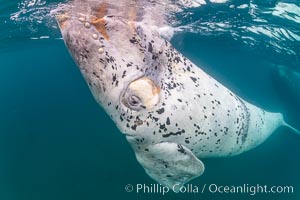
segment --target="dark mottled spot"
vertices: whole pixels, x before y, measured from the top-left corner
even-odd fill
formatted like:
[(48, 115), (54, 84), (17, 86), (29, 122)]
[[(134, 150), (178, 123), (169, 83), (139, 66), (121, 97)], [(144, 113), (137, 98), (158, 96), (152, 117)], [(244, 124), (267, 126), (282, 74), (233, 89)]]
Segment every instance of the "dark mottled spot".
[(153, 117), (151, 118), (155, 120), (153, 121), (157, 121), (156, 122), (160, 119), (159, 118)]
[(165, 129), (165, 124), (160, 124), (160, 129)]
[(181, 153), (186, 154), (186, 153), (183, 147), (181, 146), (183, 145), (178, 144), (177, 147), (178, 147), (178, 151)]
[(171, 136), (181, 135), (182, 133), (182, 131), (179, 131), (175, 132), (171, 132), (167, 134), (164, 134), (163, 137), (165, 138)]
[(122, 77), (123, 79), (126, 75), (126, 71), (127, 70), (123, 71)]
[(161, 114), (165, 111), (164, 108), (162, 108), (156, 111), (158, 114)]
[(197, 79), (193, 77), (190, 77), (193, 82), (196, 83)]
[(136, 130), (137, 126), (136, 124), (132, 126), (131, 127), (132, 130)]
[(170, 121), (169, 117), (167, 117), (166, 124), (169, 125), (170, 125)]
[(148, 51), (152, 53), (153, 49), (152, 43), (149, 43), (148, 47)]
[(138, 42), (137, 41), (135, 37), (134, 37), (130, 39), (130, 42), (134, 44)]

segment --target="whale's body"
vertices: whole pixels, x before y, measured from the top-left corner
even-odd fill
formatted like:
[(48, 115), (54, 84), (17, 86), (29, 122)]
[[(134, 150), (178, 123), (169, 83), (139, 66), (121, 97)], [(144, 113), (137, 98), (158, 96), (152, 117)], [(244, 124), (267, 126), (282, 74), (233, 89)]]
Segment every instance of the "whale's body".
[(127, 18), (103, 13), (103, 8), (99, 5), (100, 9), (93, 9), (83, 14), (69, 11), (65, 14), (58, 17), (61, 30), (65, 43), (87, 82), (96, 100), (110, 116), (120, 130), (126, 137), (135, 152), (137, 159), (151, 177), (160, 183), (170, 187), (176, 184), (183, 184), (203, 173), (204, 166), (200, 159), (207, 157), (215, 157), (236, 155), (254, 148), (265, 141), (279, 126), (286, 125), (280, 113), (271, 113), (246, 102), (220, 83), (211, 77), (173, 48), (171, 44), (160, 36), (155, 28), (142, 21), (138, 22)]

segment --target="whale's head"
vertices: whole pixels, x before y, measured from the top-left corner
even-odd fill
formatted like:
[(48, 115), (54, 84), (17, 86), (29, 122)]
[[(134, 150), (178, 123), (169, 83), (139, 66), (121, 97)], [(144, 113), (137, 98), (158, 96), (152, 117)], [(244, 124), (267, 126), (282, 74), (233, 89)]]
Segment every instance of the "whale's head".
[(98, 16), (77, 14), (79, 15), (62, 14), (57, 18), (64, 41), (71, 55), (78, 66), (96, 100), (104, 109), (116, 123), (123, 133), (130, 135), (134, 135), (139, 134), (138, 128), (145, 125), (150, 129), (153, 119), (144, 117), (161, 108), (162, 99), (164, 95), (162, 91), (162, 73), (165, 69), (167, 65), (168, 59), (164, 51), (169, 48), (169, 43), (159, 36), (158, 32), (141, 23), (135, 22), (116, 16)]

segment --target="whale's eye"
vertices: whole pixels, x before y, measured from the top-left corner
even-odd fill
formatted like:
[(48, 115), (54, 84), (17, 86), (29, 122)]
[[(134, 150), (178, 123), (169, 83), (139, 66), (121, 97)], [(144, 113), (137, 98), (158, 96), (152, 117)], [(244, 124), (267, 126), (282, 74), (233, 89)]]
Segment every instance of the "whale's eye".
[(147, 77), (143, 77), (141, 78), (136, 80), (130, 83), (127, 88), (121, 100), (122, 103), (127, 107), (133, 110), (138, 111), (142, 109), (150, 109), (155, 105), (158, 103), (160, 90), (155, 84), (152, 80)]
[(139, 105), (140, 103), (141, 105), (141, 101), (140, 98), (134, 95), (130, 95), (128, 98), (128, 101), (127, 101), (129, 105), (135, 107)]
[(126, 91), (126, 92), (123, 97), (122, 99), (122, 103), (127, 107), (133, 110), (138, 111), (145, 108), (145, 107), (142, 103), (141, 98), (136, 95), (134, 95), (132, 91)]

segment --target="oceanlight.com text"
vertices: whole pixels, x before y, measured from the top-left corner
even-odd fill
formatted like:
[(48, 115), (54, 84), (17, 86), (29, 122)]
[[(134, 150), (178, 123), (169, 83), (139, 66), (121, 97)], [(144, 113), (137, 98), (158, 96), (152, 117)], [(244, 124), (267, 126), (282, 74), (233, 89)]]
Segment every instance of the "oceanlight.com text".
[(185, 185), (175, 184), (171, 187), (167, 187), (160, 184), (137, 184), (133, 185), (128, 183), (125, 187), (125, 192), (134, 192), (138, 194), (160, 194), (164, 195), (171, 192), (178, 193), (205, 194), (203, 193), (220, 194), (244, 194), (253, 196), (257, 194), (294, 194), (294, 186), (271, 186), (258, 184), (252, 185), (248, 184), (236, 185), (229, 185), (207, 184), (200, 185), (187, 184)]

